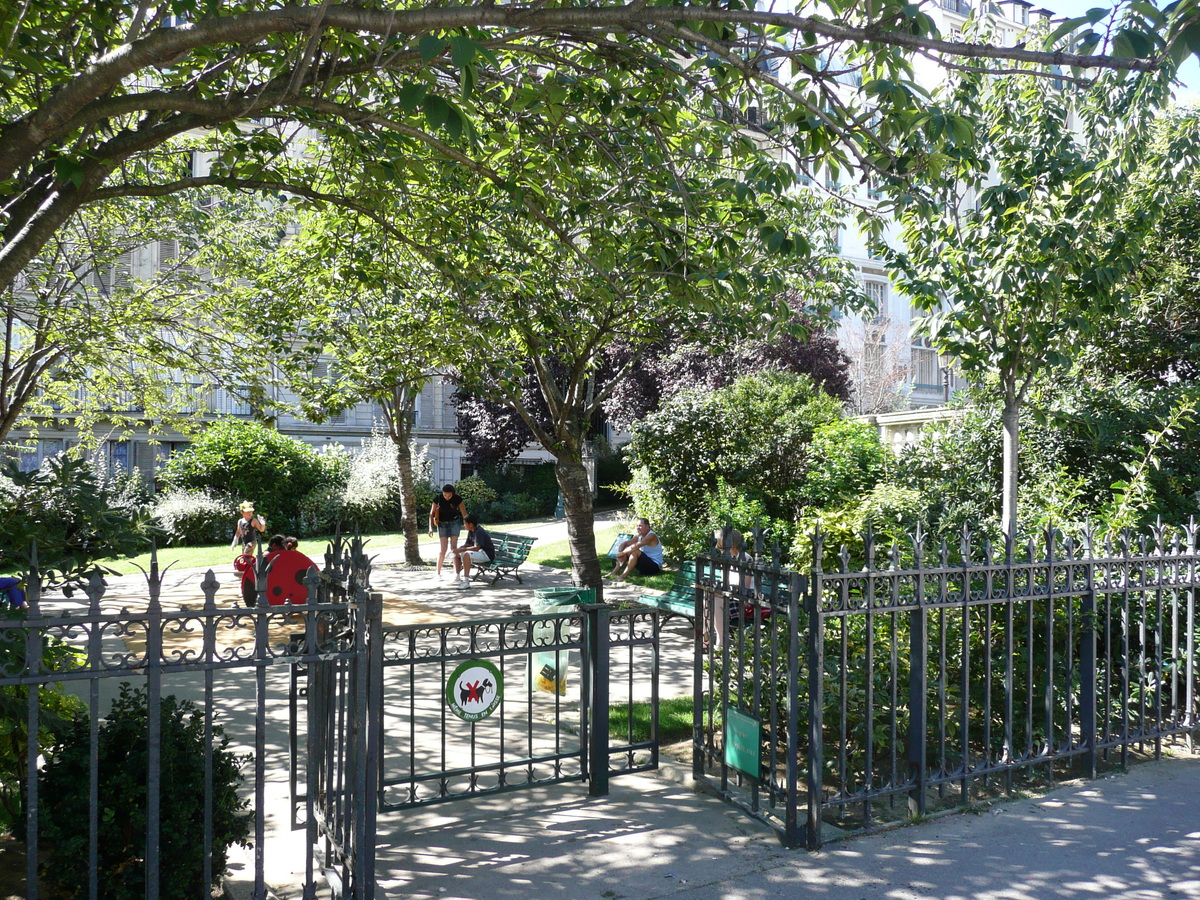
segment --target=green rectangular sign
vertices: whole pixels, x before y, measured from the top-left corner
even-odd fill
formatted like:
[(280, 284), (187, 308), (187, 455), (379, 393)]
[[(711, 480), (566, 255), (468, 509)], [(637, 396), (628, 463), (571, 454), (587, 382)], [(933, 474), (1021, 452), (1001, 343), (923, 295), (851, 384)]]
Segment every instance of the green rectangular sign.
[(760, 752), (762, 736), (762, 726), (760, 721), (737, 710), (726, 707), (724, 712), (725, 722), (725, 763), (757, 779), (761, 774), (761, 761)]

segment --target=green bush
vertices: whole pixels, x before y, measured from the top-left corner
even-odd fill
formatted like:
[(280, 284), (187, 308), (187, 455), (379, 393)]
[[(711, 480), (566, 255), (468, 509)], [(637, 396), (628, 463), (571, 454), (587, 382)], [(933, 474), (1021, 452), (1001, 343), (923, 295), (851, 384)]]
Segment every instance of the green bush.
[(840, 506), (826, 509), (811, 508), (796, 525), (791, 540), (790, 565), (803, 572), (813, 564), (812, 539), (818, 525), (823, 536), (824, 552), (821, 565), (828, 571), (839, 570), (841, 565), (839, 554), (843, 545), (849, 551), (851, 568), (862, 566), (865, 559), (865, 537), (869, 529), (873, 536), (877, 562), (889, 552), (894, 543), (907, 553), (911, 553), (910, 534), (925, 521), (925, 499), (919, 492), (890, 483), (880, 483), (865, 495)]
[[(773, 372), (746, 376), (716, 391), (679, 393), (634, 426), (630, 460), (636, 468), (628, 489), (638, 515), (648, 517), (665, 540), (682, 542), (672, 549), (677, 554), (690, 552), (723, 509), (714, 510), (710, 503), (722, 482), (729, 499), (725, 506), (757, 505), (768, 521), (793, 522), (805, 504), (800, 491), (810, 467), (810, 444), (818, 427), (841, 419), (840, 403), (819, 389), (805, 376)], [(739, 519), (739, 528), (752, 525)]]
[(860, 497), (871, 490), (884, 477), (891, 454), (881, 441), (876, 426), (859, 421), (840, 419), (819, 426), (815, 429), (809, 447), (804, 479), (798, 490), (798, 497), (805, 507), (837, 506)]
[(152, 508), (152, 513), (156, 522), (166, 536), (168, 544), (178, 546), (190, 546), (211, 544), (232, 540), (237, 500), (227, 495), (215, 494), (207, 490), (171, 489), (158, 496)]
[(297, 508), (299, 523), (298, 534), (308, 536), (331, 534), (338, 529), (345, 517), (345, 511), (343, 503), (343, 489), (335, 484), (323, 484), (316, 487), (301, 498)]
[[(0, 830), (14, 834), (19, 839), (25, 839), (25, 807), (28, 754), (28, 685), (7, 685), (0, 688)], [(67, 691), (61, 682), (48, 682), (37, 687), (39, 747), (53, 746), (70, 728), (76, 717), (86, 711), (86, 705), (79, 697)], [(66, 671), (79, 666), (84, 653), (59, 638), (41, 631), (41, 664), (44, 671)], [(27, 644), (24, 631), (14, 629), (0, 632), (0, 670), (11, 675), (26, 670)], [(6, 608), (2, 615), (9, 619), (24, 619), (25, 612)]]
[(493, 521), (493, 516), (486, 514), (491, 511), (491, 507), (499, 498), (498, 492), (489, 486), (481, 475), (472, 475), (457, 482), (456, 491), (463, 500), (468, 513), (475, 513), (484, 521)]
[[(319, 485), (337, 480), (339, 462), (327, 462), (313, 447), (258, 424), (247, 422), (222, 422), (211, 426), (184, 452), (171, 457), (161, 474), (162, 481), (169, 488), (212, 491), (255, 503), (257, 512), (266, 518), (269, 531), (302, 533), (302, 521), (298, 501)], [(230, 531), (238, 510), (236, 504), (227, 511)]]
[[(98, 895), (109, 900), (140, 900), (148, 894), (144, 866), (147, 825), (148, 715), (146, 692), (123, 685), (98, 733), (100, 821)], [(161, 700), (160, 895), (164, 900), (191, 900), (211, 893), (204, 869), (204, 843), (199, 829), (204, 819), (205, 719), (193, 703), (168, 696)], [(40, 876), (53, 895), (86, 896), (88, 888), (90, 723), (84, 715), (76, 719), (59, 744), (49, 751), (39, 780), (41, 840), (45, 849)], [(237, 757), (227, 749), (229, 740), (220, 726), (215, 726), (212, 753), (213, 878), (219, 877), (226, 869), (228, 849), (234, 843), (246, 846), (252, 823), (248, 799), (240, 798), (236, 789), (242, 780), (239, 768), (249, 757)]]
[(36, 541), (39, 563), (46, 585), (62, 587), (69, 592), (83, 583), (96, 568), (95, 560), (130, 555), (144, 551), (157, 532), (144, 511), (131, 512), (110, 506), (110, 498), (87, 463), (64, 455), (48, 459), (39, 470), (24, 473), (9, 463), (0, 474), (0, 564), (28, 572), (31, 566), (31, 548)]

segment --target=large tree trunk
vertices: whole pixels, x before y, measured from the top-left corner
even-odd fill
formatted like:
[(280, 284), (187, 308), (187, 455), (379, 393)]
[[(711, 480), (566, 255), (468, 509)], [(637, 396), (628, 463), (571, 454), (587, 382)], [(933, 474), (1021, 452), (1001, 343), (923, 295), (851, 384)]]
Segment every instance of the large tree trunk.
[(424, 565), (418, 549), (419, 531), (411, 448), (412, 427), (417, 391), (405, 385), (397, 385), (387, 402), (382, 403), (390, 437), (395, 445), (401, 484), (401, 524), (404, 537), (405, 564), (416, 566)]
[(410, 429), (404, 426), (405, 439), (397, 444), (397, 459), (401, 484), (401, 515), (404, 544), (405, 560), (408, 565), (418, 566), (423, 564), (419, 551), (419, 537), (418, 514), (416, 507), (416, 497), (410, 441), (407, 436)]
[(1019, 418), (1021, 399), (1018, 393), (1006, 390), (1002, 415), (1003, 445), (1002, 492), (1002, 510), (1001, 525), (1005, 537), (1011, 540), (1016, 540), (1017, 519)]
[(595, 544), (593, 506), (590, 480), (580, 452), (576, 450), (561, 452), (557, 455), (556, 478), (563, 496), (573, 567), (576, 581), (579, 586), (595, 588), (597, 602), (602, 602), (602, 572)]

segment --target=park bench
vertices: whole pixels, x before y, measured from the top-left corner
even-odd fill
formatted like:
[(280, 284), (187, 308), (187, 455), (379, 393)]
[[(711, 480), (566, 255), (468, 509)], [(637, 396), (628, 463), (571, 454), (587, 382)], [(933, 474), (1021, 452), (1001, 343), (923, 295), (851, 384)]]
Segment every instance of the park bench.
[(518, 571), (519, 566), (526, 561), (536, 537), (531, 536), (498, 532), (489, 532), (495, 548), (495, 559), (489, 562), (473, 563), (472, 578), (476, 580), (490, 574), (492, 584), (505, 577), (515, 578), (518, 583), (523, 583)]
[(695, 613), (695, 563), (692, 559), (681, 563), (674, 582), (665, 593), (642, 593), (638, 599), (639, 604), (660, 609), (671, 615), (679, 615), (694, 621)]
[[(682, 563), (671, 587), (664, 594), (645, 593), (639, 596), (638, 602), (643, 605), (659, 608), (671, 615), (679, 615), (694, 621), (695, 609), (696, 565), (692, 559)], [(729, 618), (731, 623), (736, 623), (740, 618), (748, 622), (755, 620), (755, 612), (751, 601), (735, 587), (729, 596)], [(768, 609), (763, 609), (758, 614), (762, 620), (769, 619), (772, 612)], [(764, 592), (769, 591), (772, 582), (765, 581), (762, 588)]]
[(622, 543), (633, 538), (633, 535), (628, 533), (619, 533), (615, 539), (606, 554), (607, 558), (615, 560), (619, 549)]

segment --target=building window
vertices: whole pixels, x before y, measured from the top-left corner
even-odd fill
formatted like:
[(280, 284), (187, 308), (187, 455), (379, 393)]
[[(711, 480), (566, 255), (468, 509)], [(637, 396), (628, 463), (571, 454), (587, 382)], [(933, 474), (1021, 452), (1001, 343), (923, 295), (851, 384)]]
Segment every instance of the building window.
[(108, 464), (111, 471), (128, 473), (131, 469), (131, 445), (129, 441), (108, 441), (107, 445), (108, 449)]
[(878, 318), (885, 319), (889, 316), (888, 297), (888, 283), (884, 281), (879, 281), (864, 279), (862, 283), (864, 292), (872, 305)]
[(26, 443), (22, 448), (19, 465), (22, 472), (29, 472), (38, 470), (44, 461), (62, 452), (64, 448), (63, 439), (42, 439)]

